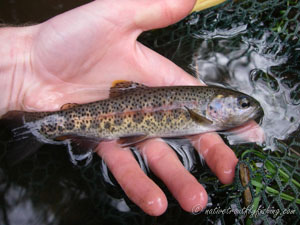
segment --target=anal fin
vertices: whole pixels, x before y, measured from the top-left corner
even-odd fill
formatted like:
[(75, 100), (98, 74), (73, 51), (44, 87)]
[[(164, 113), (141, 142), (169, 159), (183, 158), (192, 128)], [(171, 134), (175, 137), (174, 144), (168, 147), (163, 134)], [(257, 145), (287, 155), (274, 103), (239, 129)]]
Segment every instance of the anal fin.
[(83, 138), (85, 137), (72, 137), (67, 140), (67, 144), (69, 152), (70, 158), (73, 164), (77, 165), (82, 164), (86, 166), (92, 159), (92, 157), (93, 153), (97, 146), (98, 146), (99, 142), (98, 140)]

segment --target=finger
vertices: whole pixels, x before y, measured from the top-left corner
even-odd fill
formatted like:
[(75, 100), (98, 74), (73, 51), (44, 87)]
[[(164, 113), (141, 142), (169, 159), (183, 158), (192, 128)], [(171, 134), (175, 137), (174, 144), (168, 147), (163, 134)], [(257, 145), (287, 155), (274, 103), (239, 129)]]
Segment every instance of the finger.
[(251, 142), (255, 142), (259, 144), (261, 144), (265, 141), (265, 137), (263, 129), (253, 120), (239, 127), (235, 128), (229, 130), (229, 134), (227, 135), (227, 139), (230, 141), (228, 142), (233, 141), (234, 143)]
[(146, 0), (142, 1), (138, 0), (129, 0), (125, 1), (112, 0), (108, 1), (95, 1), (90, 3), (85, 6), (87, 12), (97, 16), (107, 18), (107, 21), (113, 24), (132, 30), (139, 30), (139, 33), (146, 30), (161, 28), (167, 26), (176, 22), (188, 15), (192, 10), (196, 0)]
[(137, 42), (137, 48), (135, 48), (136, 52), (135, 56), (136, 64), (135, 62), (137, 72), (136, 79), (138, 79), (137, 81), (151, 86), (178, 85), (205, 85), (186, 72), (178, 66), (169, 60), (143, 45)]
[(199, 153), (203, 156), (206, 162), (210, 168), (216, 175), (222, 183), (227, 184), (232, 183), (235, 173), (235, 168), (238, 160), (233, 151), (227, 146), (219, 135), (215, 133), (206, 133), (204, 134), (197, 135), (189, 138), (191, 142)]
[(164, 27), (172, 24), (178, 21), (183, 18), (190, 13), (193, 8), (195, 4), (195, 0), (149, 0), (140, 2), (140, 10), (137, 10), (135, 15), (134, 20), (136, 27), (145, 30), (155, 29)]
[(160, 139), (151, 139), (140, 144), (139, 149), (142, 153), (144, 157), (147, 161), (149, 167), (153, 173), (163, 181), (184, 210), (191, 212), (196, 205), (199, 208), (204, 209), (207, 203), (207, 193), (203, 187), (184, 167), (174, 152), (165, 142)]
[(166, 210), (167, 206), (167, 200), (164, 194), (156, 184), (150, 179), (146, 176), (139, 166), (137, 162), (134, 158), (130, 151), (120, 148), (116, 142), (103, 142), (99, 145), (97, 153), (101, 156), (116, 179), (128, 197), (145, 212), (150, 215), (157, 216), (162, 214)]

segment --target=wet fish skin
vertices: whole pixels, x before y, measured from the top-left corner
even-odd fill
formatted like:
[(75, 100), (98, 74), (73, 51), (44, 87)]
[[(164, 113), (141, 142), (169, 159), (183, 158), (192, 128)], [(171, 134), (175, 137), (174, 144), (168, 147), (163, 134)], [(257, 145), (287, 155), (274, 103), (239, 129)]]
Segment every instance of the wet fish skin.
[(124, 139), (130, 137), (143, 137), (142, 139), (154, 137), (171, 137), (191, 135), (200, 133), (227, 129), (238, 126), (248, 121), (256, 118), (262, 114), (262, 109), (260, 105), (254, 98), (242, 93), (228, 89), (212, 86), (184, 86), (150, 87), (131, 82), (120, 82), (111, 88), (110, 97), (106, 99), (90, 103), (80, 105), (72, 104), (62, 110), (53, 112), (21, 112), (19, 111), (9, 112), (2, 118), (18, 118), (21, 123), (21, 127), (27, 131), (19, 132), (18, 128), (14, 128), (15, 134), (15, 138), (30, 134), (40, 142), (45, 143), (59, 143), (64, 140), (83, 139), (93, 140), (98, 142), (105, 140)]
[[(129, 136), (145, 135), (149, 137), (166, 137), (186, 135), (231, 128), (242, 124), (252, 119), (254, 119), (260, 114), (261, 108), (258, 102), (249, 96), (238, 92), (218, 87), (204, 86), (172, 86), (170, 87), (139, 87), (123, 93), (118, 96), (95, 102), (76, 106), (62, 111), (43, 113), (26, 113), (24, 116), (25, 123), (30, 123), (30, 127), (35, 127), (43, 136), (52, 139), (62, 136), (78, 136), (109, 140)], [(213, 121), (213, 124), (203, 126), (193, 119), (186, 108), (192, 110), (200, 115)], [(245, 98), (250, 104), (249, 108), (245, 109), (239, 107), (238, 98)], [(249, 114), (241, 117), (245, 113)]]

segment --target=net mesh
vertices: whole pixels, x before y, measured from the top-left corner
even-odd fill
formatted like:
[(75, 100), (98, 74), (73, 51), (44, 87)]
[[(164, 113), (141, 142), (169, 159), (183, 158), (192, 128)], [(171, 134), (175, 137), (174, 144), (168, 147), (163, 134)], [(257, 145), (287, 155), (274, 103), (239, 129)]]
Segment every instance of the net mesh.
[[(205, 211), (196, 215), (192, 215), (181, 210), (176, 201), (167, 190), (163, 183), (149, 172), (149, 176), (163, 188), (169, 200), (169, 206), (165, 214), (157, 218), (148, 216), (142, 212), (131, 202), (126, 197), (117, 183), (109, 172), (105, 172), (106, 168), (100, 158), (94, 157), (92, 163), (82, 168), (74, 168), (72, 164), (68, 163), (68, 157), (65, 149), (51, 146), (44, 146), (40, 151), (12, 169), (7, 168), (4, 160), (7, 149), (4, 141), (0, 143), (0, 209), (0, 224), (18, 224), (13, 219), (15, 210), (21, 207), (26, 213), (28, 208), (34, 209), (35, 215), (24, 218), (23, 222), (29, 224), (213, 224), (299, 224), (300, 213), (299, 209), (300, 167), (299, 157), (300, 141), (299, 128), (283, 141), (275, 139), (276, 152), (270, 151), (254, 144), (245, 144), (232, 146), (240, 160), (236, 170), (235, 182), (231, 185), (222, 185), (206, 165), (196, 164), (191, 171), (203, 186), (204, 185), (210, 197), (210, 203)], [(300, 2), (296, 0), (245, 0), (241, 1), (228, 1), (216, 7), (200, 12), (194, 13), (178, 23), (167, 28), (143, 33), (138, 39), (143, 43), (171, 60), (188, 72), (197, 76), (197, 70), (194, 63), (195, 49), (202, 45), (209, 35), (216, 37), (228, 37), (228, 30), (230, 34), (230, 41), (225, 43), (225, 47), (220, 46), (216, 38), (209, 40), (207, 49), (217, 52), (218, 48), (228, 51), (240, 48), (239, 42), (241, 38), (264, 41), (264, 47), (258, 50), (263, 54), (268, 54), (275, 58), (284, 57), (289, 58), (284, 63), (268, 68), (268, 73), (259, 70), (255, 74), (255, 80), (263, 83), (275, 92), (282, 85), (287, 89), (286, 94), (289, 104), (296, 106), (300, 105), (300, 39)], [(125, 207), (121, 198), (125, 198), (125, 202), (129, 208)], [(246, 185), (242, 183), (246, 179), (250, 180)], [(231, 34), (238, 31), (238, 37)], [(252, 200), (247, 206), (247, 198)]]
[[(195, 57), (197, 53), (196, 49), (206, 43), (208, 51), (216, 52), (233, 51), (240, 47), (240, 39), (246, 39), (254, 42), (263, 41), (262, 49), (253, 49), (263, 55), (267, 55), (274, 58), (287, 57), (286, 62), (273, 66), (268, 67), (266, 71), (257, 69), (254, 75), (249, 74), (255, 82), (261, 82), (274, 93), (278, 92), (282, 85), (285, 89), (285, 95), (291, 105), (300, 105), (300, 86), (299, 82), (300, 76), (299, 40), (300, 34), (300, 1), (261, 0), (259, 1), (228, 1), (215, 8), (193, 14), (177, 24), (168, 28), (145, 33), (139, 39), (148, 46), (171, 60), (191, 74), (198, 76), (198, 72), (195, 68)], [(275, 152), (253, 145), (239, 145), (233, 147), (240, 160), (237, 168), (234, 186), (224, 187), (215, 180), (211, 179), (210, 171), (199, 176), (199, 181), (205, 185), (209, 193), (217, 193), (213, 198), (213, 206), (207, 209), (204, 213), (208, 219), (206, 223), (214, 223), (229, 224), (233, 223), (260, 224), (299, 224), (299, 149), (299, 127), (285, 142), (275, 139)], [(246, 186), (242, 185), (243, 176), (240, 170), (240, 165), (247, 165), (249, 175), (249, 182)], [(248, 206), (245, 202), (247, 197), (252, 200)], [(227, 37), (225, 44), (219, 40)], [(241, 53), (250, 55), (251, 51), (246, 51)]]

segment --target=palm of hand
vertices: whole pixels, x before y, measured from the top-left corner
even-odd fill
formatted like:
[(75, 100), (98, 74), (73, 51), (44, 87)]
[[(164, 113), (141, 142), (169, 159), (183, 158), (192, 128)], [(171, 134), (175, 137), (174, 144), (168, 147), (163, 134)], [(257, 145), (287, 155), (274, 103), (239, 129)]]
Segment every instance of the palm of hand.
[[(150, 85), (200, 84), (200, 83), (171, 62), (137, 42), (136, 39), (143, 30), (152, 29), (170, 24), (178, 20), (191, 10), (194, 1), (169, 1), (178, 6), (173, 9), (162, 1), (138, 1), (132, 0), (124, 2), (123, 8), (119, 10), (110, 10), (120, 7), (117, 1), (96, 1), (56, 17), (40, 25), (35, 26), (34, 44), (31, 53), (31, 65), (32, 75), (25, 78), (27, 86), (23, 102), (25, 109), (32, 109), (40, 111), (55, 110), (65, 103), (80, 103), (89, 102), (106, 97), (107, 93), (98, 90), (108, 90), (114, 80), (130, 80)], [(122, 149), (114, 142), (104, 142), (99, 145), (97, 153), (103, 158), (129, 198), (142, 208), (146, 212), (152, 215), (160, 215), (167, 208), (167, 201), (165, 196), (158, 186), (144, 174), (130, 152)], [(145, 141), (138, 147), (147, 160), (150, 168), (166, 185), (185, 210), (190, 211), (196, 206), (204, 208), (207, 201), (207, 195), (204, 189), (193, 176), (186, 171), (171, 148), (159, 139)], [(203, 153), (208, 164), (224, 183), (228, 183), (232, 180), (237, 158), (216, 134), (204, 134), (195, 138), (194, 144), (198, 151)], [(159, 14), (154, 17), (151, 9)], [(116, 15), (119, 11), (123, 15)], [(149, 9), (144, 5), (150, 5)], [(152, 20), (152, 24), (146, 21)]]
[[(102, 15), (104, 10), (98, 10), (109, 6), (100, 3), (98, 8), (92, 5), (86, 5), (54, 18), (40, 25), (37, 30), (35, 37), (36, 41), (32, 49), (32, 68), (34, 75), (29, 78), (30, 88), (27, 95), (31, 97), (25, 100), (25, 108), (40, 110), (50, 110), (57, 109), (63, 104), (74, 99), (79, 103), (97, 100), (107, 96), (107, 92), (101, 92), (101, 90), (108, 90), (114, 80), (124, 80), (135, 81), (151, 85), (168, 85), (180, 83), (185, 79), (187, 83), (192, 83), (197, 84), (198, 82), (173, 65), (173, 64), (141, 44), (136, 40), (142, 29), (132, 25), (134, 19), (127, 15), (123, 16), (129, 20), (124, 22), (122, 17), (117, 15), (115, 20), (113, 14), (106, 15)], [(31, 98), (38, 95), (39, 99)]]

